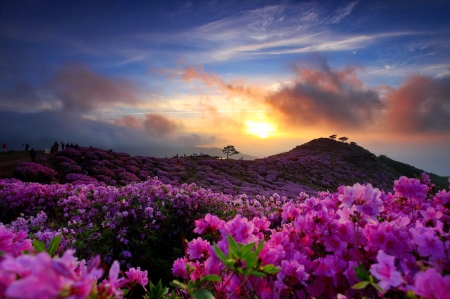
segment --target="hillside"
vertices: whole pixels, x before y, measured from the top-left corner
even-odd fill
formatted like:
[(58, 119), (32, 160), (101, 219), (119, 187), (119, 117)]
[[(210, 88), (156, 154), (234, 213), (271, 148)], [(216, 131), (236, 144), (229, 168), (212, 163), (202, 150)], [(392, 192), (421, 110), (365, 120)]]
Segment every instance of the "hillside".
[[(59, 173), (58, 180), (62, 183), (90, 183), (110, 185), (123, 185), (144, 180), (157, 176), (162, 182), (174, 185), (194, 183), (202, 187), (215, 191), (233, 195), (239, 194), (271, 196), (274, 192), (282, 196), (295, 197), (302, 192), (313, 194), (323, 190), (334, 190), (341, 185), (352, 185), (356, 183), (370, 183), (374, 186), (388, 191), (392, 189), (392, 182), (403, 175), (411, 177), (419, 175), (424, 171), (382, 156), (379, 157), (359, 146), (323, 138), (319, 138), (299, 146), (287, 152), (252, 161), (246, 160), (217, 160), (207, 156), (201, 157), (158, 158), (137, 156), (133, 157), (125, 153), (118, 153), (95, 148), (66, 149), (49, 158), (37, 159), (39, 163), (50, 167)], [(448, 187), (447, 179), (436, 175), (430, 175), (433, 182), (443, 188)]]

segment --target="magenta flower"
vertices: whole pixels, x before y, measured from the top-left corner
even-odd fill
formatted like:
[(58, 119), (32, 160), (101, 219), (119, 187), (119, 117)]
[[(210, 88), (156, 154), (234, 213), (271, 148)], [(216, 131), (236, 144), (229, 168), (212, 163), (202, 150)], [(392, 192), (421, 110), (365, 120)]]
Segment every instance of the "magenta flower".
[[(23, 251), (27, 250), (32, 251), (34, 250), (31, 243), (31, 240), (27, 238), (27, 232), (22, 231), (15, 233), (7, 229), (4, 225), (0, 224), (0, 252), (8, 253), (16, 257), (20, 255)], [(1, 255), (0, 260), (1, 262)]]
[(346, 209), (350, 209), (349, 213), (351, 214), (355, 211), (361, 213), (362, 218), (369, 222), (376, 222), (376, 218), (384, 209), (383, 203), (381, 199), (381, 191), (377, 188), (372, 188), (372, 184), (362, 185), (358, 184), (354, 184), (353, 187), (345, 187), (342, 194), (339, 195), (339, 199), (342, 203), (339, 207)]
[(390, 256), (385, 254), (383, 250), (380, 250), (377, 255), (377, 264), (373, 264), (370, 268), (370, 272), (372, 275), (380, 280), (378, 284), (384, 291), (388, 291), (392, 287), (396, 287), (400, 285), (403, 281), (401, 274), (396, 269), (394, 263), (396, 257)]
[(425, 298), (448, 299), (450, 298), (450, 276), (443, 276), (434, 269), (428, 269), (424, 272), (420, 272), (416, 274), (415, 279), (414, 286), (414, 290), (416, 294)]
[(143, 271), (141, 271), (140, 267), (136, 267), (138, 268), (131, 268), (127, 271), (125, 273), (126, 276), (128, 281), (131, 285), (131, 286), (135, 286), (139, 284), (147, 291), (146, 286), (149, 282), (148, 277), (148, 272), (147, 270)]
[(122, 296), (124, 292), (120, 289), (126, 282), (127, 281), (123, 278), (119, 278), (120, 267), (118, 262), (114, 261), (110, 269), (109, 273), (108, 280), (103, 280), (101, 284), (100, 284), (98, 288), (100, 293), (107, 296)]
[(177, 258), (179, 259), (175, 260), (172, 268), (172, 272), (175, 277), (182, 277), (183, 279), (187, 279), (187, 272), (186, 268), (187, 262), (186, 258)]
[(427, 185), (421, 183), (419, 179), (412, 178), (408, 178), (403, 176), (398, 180), (394, 180), (394, 190), (396, 191), (395, 195), (400, 197), (411, 198), (419, 200), (426, 198), (428, 187)]
[(224, 235), (229, 234), (233, 237), (235, 241), (241, 243), (246, 244), (258, 241), (258, 237), (253, 234), (255, 227), (253, 222), (246, 219), (248, 218), (243, 218), (238, 214), (234, 219), (226, 223), (223, 229), (221, 230)]
[(306, 281), (310, 275), (306, 273), (304, 265), (299, 264), (296, 260), (289, 261), (283, 260), (281, 263), (281, 271), (277, 275), (277, 281), (275, 282), (275, 286), (280, 293), (288, 289), (292, 286), (298, 284), (306, 285)]
[(195, 239), (188, 243), (187, 253), (188, 253), (190, 259), (194, 259), (207, 258), (210, 254), (210, 250), (211, 244), (207, 241), (203, 240), (202, 238), (198, 237), (199, 238)]
[(196, 227), (194, 230), (195, 233), (202, 234), (211, 233), (216, 232), (224, 226), (225, 222), (226, 221), (220, 220), (217, 216), (207, 213), (204, 219), (195, 220), (194, 222)]

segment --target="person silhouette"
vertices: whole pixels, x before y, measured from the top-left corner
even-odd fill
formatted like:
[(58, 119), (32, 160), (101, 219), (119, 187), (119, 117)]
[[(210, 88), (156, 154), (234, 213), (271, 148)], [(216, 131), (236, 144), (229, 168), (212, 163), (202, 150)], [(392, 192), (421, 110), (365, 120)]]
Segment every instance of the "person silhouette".
[(31, 160), (33, 162), (35, 162), (36, 154), (36, 152), (33, 147), (30, 152)]

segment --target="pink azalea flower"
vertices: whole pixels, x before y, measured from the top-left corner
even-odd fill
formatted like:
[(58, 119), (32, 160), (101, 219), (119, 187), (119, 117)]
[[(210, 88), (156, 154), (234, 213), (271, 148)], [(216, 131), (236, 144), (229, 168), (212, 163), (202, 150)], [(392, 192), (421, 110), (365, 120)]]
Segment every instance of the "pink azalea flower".
[(140, 267), (136, 267), (138, 268), (130, 268), (127, 272), (126, 270), (125, 274), (129, 283), (133, 286), (140, 284), (147, 291), (146, 286), (149, 282), (148, 277), (148, 272), (147, 270), (143, 271), (141, 271)]
[(108, 280), (103, 280), (99, 288), (100, 291), (103, 291), (104, 295), (109, 296), (119, 296), (123, 295), (123, 290), (122, 292), (121, 288), (126, 282), (124, 278), (119, 278), (120, 267), (118, 262), (114, 261), (110, 269), (109, 273)]
[(190, 259), (194, 259), (207, 258), (210, 254), (210, 250), (211, 244), (207, 241), (203, 240), (202, 238), (198, 237), (199, 238), (195, 239), (188, 243), (187, 253), (188, 253)]
[(172, 272), (175, 277), (182, 277), (183, 279), (187, 279), (187, 272), (186, 268), (187, 262), (186, 258), (177, 258), (179, 259), (175, 260), (172, 268)]
[(414, 286), (414, 290), (416, 294), (425, 298), (450, 299), (450, 276), (443, 276), (434, 269), (428, 269), (424, 272), (420, 272), (416, 274), (415, 279)]
[(372, 275), (380, 280), (378, 284), (384, 291), (388, 291), (392, 287), (396, 287), (400, 285), (403, 281), (401, 274), (396, 269), (394, 263), (396, 257), (390, 256), (385, 254), (383, 250), (380, 250), (377, 255), (377, 263), (370, 266), (370, 272)]
[(221, 231), (224, 235), (229, 234), (233, 237), (235, 241), (241, 243), (246, 244), (258, 241), (258, 237), (253, 234), (255, 225), (252, 221), (248, 221), (247, 218), (242, 218), (242, 215), (238, 215), (232, 220), (227, 222)]
[(394, 180), (394, 190), (396, 191), (395, 195), (398, 196), (408, 198), (413, 198), (419, 200), (425, 199), (428, 191), (428, 186), (421, 183), (419, 179), (412, 178), (408, 178), (403, 176), (398, 180)]
[(226, 221), (220, 220), (217, 216), (207, 213), (204, 219), (194, 220), (195, 225), (196, 227), (194, 230), (195, 233), (202, 234), (211, 233), (216, 232), (224, 226), (225, 222)]

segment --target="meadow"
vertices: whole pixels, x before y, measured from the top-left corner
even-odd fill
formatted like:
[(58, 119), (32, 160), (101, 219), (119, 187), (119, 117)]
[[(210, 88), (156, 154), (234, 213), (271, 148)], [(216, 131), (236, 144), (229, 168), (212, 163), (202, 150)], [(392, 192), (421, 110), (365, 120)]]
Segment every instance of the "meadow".
[[(256, 161), (227, 161), (131, 157), (127, 154), (88, 148), (67, 149), (39, 163), (22, 162), (15, 170), (16, 179), (0, 179), (0, 298), (205, 298), (450, 298), (450, 193), (446, 190), (439, 190), (425, 172), (417, 178), (402, 177), (393, 179), (385, 165), (377, 165), (373, 156), (356, 148), (355, 155), (349, 155), (355, 148), (343, 144), (348, 160), (358, 159), (357, 163), (350, 162), (339, 168), (331, 150), (328, 159), (320, 161), (309, 148), (309, 155), (296, 151)], [(355, 168), (362, 163), (369, 170), (364, 174)], [(370, 165), (382, 170), (371, 177)], [(295, 170), (292, 163), (300, 161), (303, 166)], [(330, 171), (317, 171), (322, 164)], [(391, 185), (386, 187), (389, 178)]]

